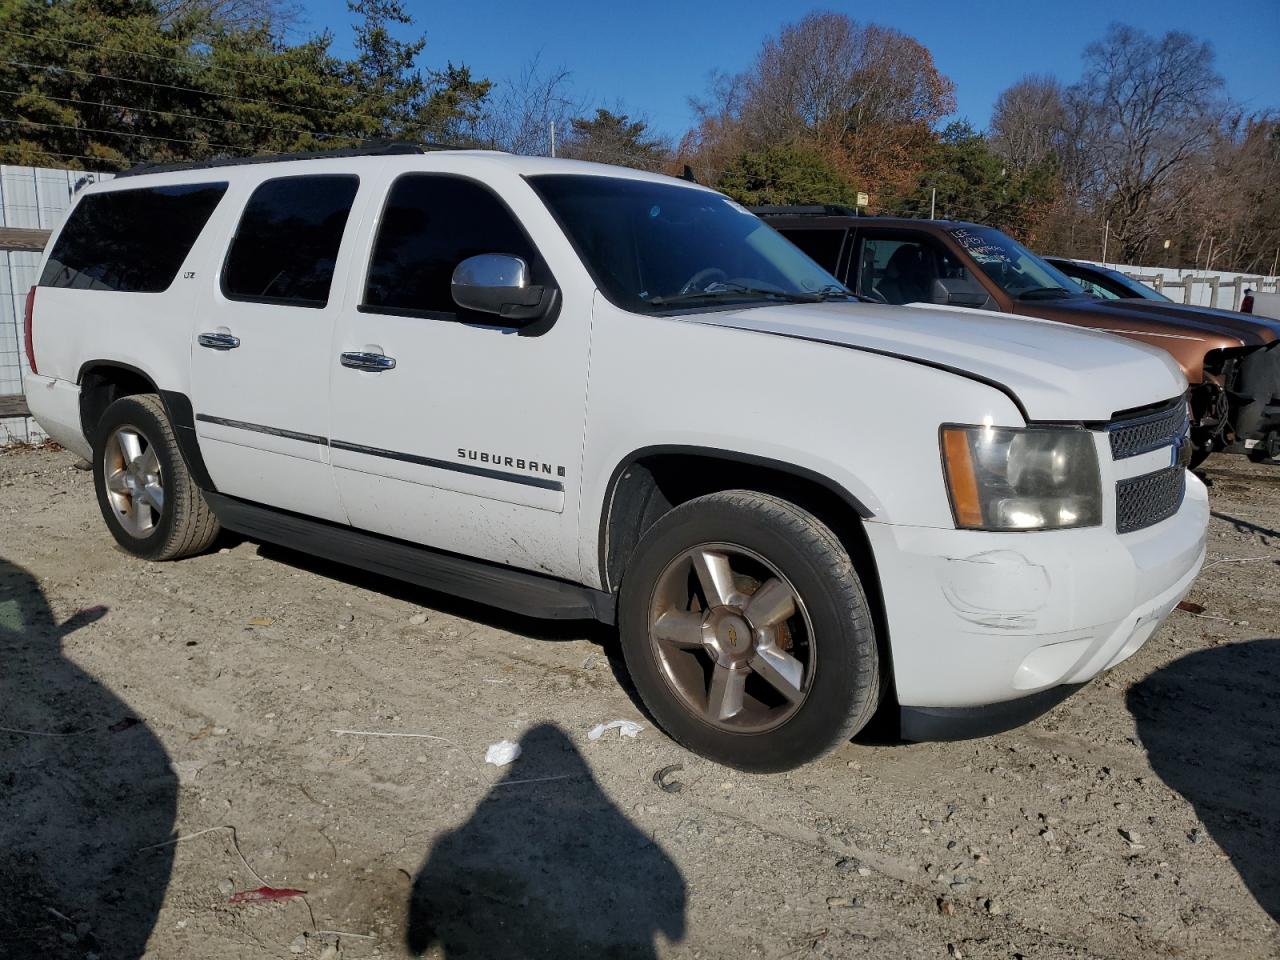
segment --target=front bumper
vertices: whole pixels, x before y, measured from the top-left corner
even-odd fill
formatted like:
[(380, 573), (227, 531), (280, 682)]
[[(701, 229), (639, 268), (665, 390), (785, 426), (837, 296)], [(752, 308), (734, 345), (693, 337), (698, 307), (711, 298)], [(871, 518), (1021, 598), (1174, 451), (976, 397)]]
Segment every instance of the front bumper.
[(865, 525), (875, 555), (886, 614), (895, 686), (903, 708), (973, 708), (1008, 702), (1065, 685), (1081, 684), (1136, 652), (1187, 593), (1204, 560), (1208, 511), (1207, 493), (1202, 482), (1189, 473), (1184, 501), (1175, 515), (1148, 528), (1121, 536), (1110, 525), (1078, 530), (1026, 533), (992, 533), (871, 523)]

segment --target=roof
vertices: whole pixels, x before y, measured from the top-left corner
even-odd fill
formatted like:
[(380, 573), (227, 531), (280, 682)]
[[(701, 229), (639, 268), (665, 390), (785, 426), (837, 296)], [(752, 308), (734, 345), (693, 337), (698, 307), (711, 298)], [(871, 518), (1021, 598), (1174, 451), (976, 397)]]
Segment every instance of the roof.
[(503, 168), (516, 175), (570, 174), (608, 176), (673, 184), (695, 189), (710, 190), (683, 179), (631, 168), (569, 159), (519, 155), (493, 150), (466, 148), (445, 148), (396, 142), (381, 142), (364, 147), (294, 154), (278, 154), (169, 165), (144, 165), (132, 168), (90, 192), (135, 186), (132, 180), (158, 178), (177, 183), (207, 182), (211, 176), (229, 180), (247, 179), (258, 180), (306, 171), (320, 173), (356, 172), (365, 167), (392, 165), (394, 169), (431, 171), (439, 169), (457, 173), (458, 159), (468, 159)]
[(793, 206), (759, 206), (751, 208), (753, 212), (767, 220), (782, 219), (829, 227), (856, 225), (897, 226), (915, 229), (923, 227), (944, 230), (960, 227), (982, 228), (986, 226), (968, 221), (884, 216), (871, 216), (858, 214), (850, 208), (837, 205), (797, 205)]

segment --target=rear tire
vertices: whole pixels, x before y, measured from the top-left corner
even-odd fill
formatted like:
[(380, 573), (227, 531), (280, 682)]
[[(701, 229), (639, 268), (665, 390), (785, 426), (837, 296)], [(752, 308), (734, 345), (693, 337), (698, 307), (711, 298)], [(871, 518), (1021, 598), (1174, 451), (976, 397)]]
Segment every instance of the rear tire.
[(664, 730), (687, 748), (718, 762), (749, 772), (774, 772), (797, 768), (847, 741), (873, 717), (884, 685), (875, 633), (868, 605), (852, 560), (836, 536), (817, 518), (786, 500), (750, 491), (727, 491), (696, 498), (669, 511), (644, 535), (628, 565), (619, 597), (619, 628), (625, 661), (643, 702)]
[(118, 543), (129, 553), (152, 561), (175, 560), (204, 551), (213, 543), (221, 527), (191, 476), (176, 440), (171, 423), (159, 398), (151, 394), (128, 395), (112, 403), (100, 419), (93, 440), (94, 453), (93, 470), (97, 498), (106, 524)]

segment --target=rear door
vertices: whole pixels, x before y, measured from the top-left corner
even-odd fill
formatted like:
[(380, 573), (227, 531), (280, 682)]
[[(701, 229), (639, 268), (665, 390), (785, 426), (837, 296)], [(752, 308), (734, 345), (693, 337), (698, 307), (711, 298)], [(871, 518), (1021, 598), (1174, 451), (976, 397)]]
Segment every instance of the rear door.
[(528, 326), (501, 325), (498, 316), (461, 311), (452, 300), (451, 275), (460, 261), (479, 254), (508, 254), (525, 259), (535, 284), (558, 286), (543, 255), (522, 225), (522, 217), (537, 217), (543, 234), (556, 228), (524, 180), (512, 176), (503, 198), (477, 179), (448, 173), (404, 172), (389, 184), (362, 263), (363, 274), (353, 272), (349, 305), (341, 314), (327, 364), (332, 378), (332, 456), (335, 481), (353, 526), (458, 553), (565, 577), (578, 577), (577, 534), (578, 467), (582, 452), (591, 294), (564, 288), (558, 314)]
[(192, 351), (192, 400), (199, 446), (211, 477), (220, 493), (340, 522), (346, 519), (330, 474), (328, 445), (330, 344), (341, 305), (339, 296), (351, 245), (346, 228), (359, 190), (359, 177), (349, 173), (316, 173), (273, 178), (259, 183), (245, 202), (211, 296), (200, 310)]

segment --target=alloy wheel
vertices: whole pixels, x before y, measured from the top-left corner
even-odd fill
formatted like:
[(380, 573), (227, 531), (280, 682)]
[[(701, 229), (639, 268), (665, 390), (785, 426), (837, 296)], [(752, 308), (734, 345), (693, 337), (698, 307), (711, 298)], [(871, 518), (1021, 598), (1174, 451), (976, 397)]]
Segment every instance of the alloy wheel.
[(802, 599), (788, 579), (766, 559), (748, 549), (722, 542), (696, 545), (668, 564), (658, 579), (650, 601), (648, 634), (661, 674), (689, 711), (717, 728), (740, 733), (754, 733), (774, 729), (792, 717), (804, 701), (813, 683), (816, 653), (812, 624)]
[(103, 477), (109, 502), (122, 527), (132, 536), (141, 539), (152, 533), (162, 514), (165, 500), (162, 469), (155, 447), (138, 428), (126, 425), (119, 427), (108, 437), (103, 454)]

